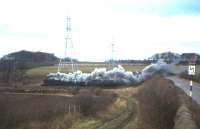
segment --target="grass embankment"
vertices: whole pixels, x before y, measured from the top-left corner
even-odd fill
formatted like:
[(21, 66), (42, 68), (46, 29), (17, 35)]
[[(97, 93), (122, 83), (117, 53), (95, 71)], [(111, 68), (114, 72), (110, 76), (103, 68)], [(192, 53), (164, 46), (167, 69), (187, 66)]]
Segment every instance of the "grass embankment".
[(200, 105), (199, 105), (195, 102), (192, 100), (190, 100), (189, 104), (188, 102), (188, 107), (190, 110), (192, 114), (192, 118), (195, 122), (195, 123), (198, 127), (199, 129), (200, 127)]
[(175, 86), (173, 82), (169, 80), (164, 79), (163, 77), (157, 76), (153, 78), (144, 83), (139, 92), (137, 97), (139, 103), (138, 107), (139, 111), (138, 120), (138, 129), (184, 129), (182, 128), (196, 129), (200, 127), (200, 106), (187, 95), (186, 96), (185, 92)]
[(191, 116), (192, 121), (193, 119), (196, 125), (191, 125), (191, 123), (183, 122), (185, 123), (185, 127), (189, 126), (193, 127), (197, 126), (197, 128), (200, 128), (200, 105), (196, 102), (183, 91), (184, 90), (179, 89), (178, 92), (179, 90), (179, 98), (181, 102), (183, 105), (184, 106), (189, 110), (189, 112), (188, 110), (189, 114), (190, 115), (186, 114), (186, 118), (185, 116), (186, 119), (189, 115), (189, 119)]
[(137, 96), (139, 103), (138, 107), (139, 111), (138, 120), (138, 128), (141, 129), (173, 129), (174, 125), (174, 118), (175, 118), (178, 107), (178, 102), (177, 91), (172, 82), (163, 78), (163, 77), (158, 76), (149, 80), (143, 84), (143, 86), (138, 93), (138, 96)]

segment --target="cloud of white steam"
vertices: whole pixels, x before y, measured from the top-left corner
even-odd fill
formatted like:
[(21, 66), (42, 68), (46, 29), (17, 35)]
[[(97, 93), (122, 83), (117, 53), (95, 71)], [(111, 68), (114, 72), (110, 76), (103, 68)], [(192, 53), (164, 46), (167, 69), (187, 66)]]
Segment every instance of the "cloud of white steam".
[(119, 67), (115, 67), (111, 70), (106, 70), (106, 68), (96, 68), (90, 73), (83, 73), (80, 71), (75, 72), (66, 74), (67, 73), (50, 73), (44, 81), (45, 84), (53, 85), (57, 84), (57, 85), (61, 84), (64, 85), (62, 84), (68, 85), (66, 84), (79, 85), (87, 86), (94, 85), (104, 86), (123, 85), (134, 85), (138, 84), (154, 75), (154, 74), (159, 72), (166, 73), (167, 73), (169, 68), (167, 64), (163, 62), (159, 62), (155, 64), (152, 64), (146, 67), (140, 72), (133, 72), (127, 71), (120, 65), (117, 66)]

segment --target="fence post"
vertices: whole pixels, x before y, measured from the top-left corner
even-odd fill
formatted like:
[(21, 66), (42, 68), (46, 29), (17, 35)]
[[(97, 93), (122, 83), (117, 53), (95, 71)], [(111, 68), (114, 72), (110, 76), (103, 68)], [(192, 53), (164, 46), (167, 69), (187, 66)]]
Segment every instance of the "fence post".
[(68, 113), (71, 114), (71, 108), (70, 110), (71, 106), (69, 103), (68, 111), (69, 109)]
[(74, 103), (74, 115), (76, 112), (76, 105)]

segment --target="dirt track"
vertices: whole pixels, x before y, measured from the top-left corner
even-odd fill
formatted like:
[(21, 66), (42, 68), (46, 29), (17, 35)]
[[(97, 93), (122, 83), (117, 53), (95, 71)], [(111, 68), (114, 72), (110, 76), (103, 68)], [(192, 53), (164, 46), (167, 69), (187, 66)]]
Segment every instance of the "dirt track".
[(137, 115), (136, 110), (138, 109), (135, 109), (136, 105), (135, 101), (131, 98), (128, 101), (127, 106), (121, 113), (113, 118), (107, 121), (101, 125), (97, 126), (96, 129), (109, 129), (107, 128), (112, 129), (125, 129), (127, 125), (128, 125), (131, 120), (136, 119), (136, 113)]

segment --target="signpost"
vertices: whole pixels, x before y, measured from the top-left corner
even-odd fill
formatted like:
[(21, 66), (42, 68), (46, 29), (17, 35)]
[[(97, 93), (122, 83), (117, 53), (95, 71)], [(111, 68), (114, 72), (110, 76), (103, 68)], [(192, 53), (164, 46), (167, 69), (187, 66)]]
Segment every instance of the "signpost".
[[(188, 70), (188, 75), (192, 76), (191, 77), (195, 75), (195, 64), (196, 60), (194, 57), (193, 59), (189, 65)], [(192, 88), (193, 84), (192, 77), (190, 81), (189, 95), (191, 98), (192, 96)]]

